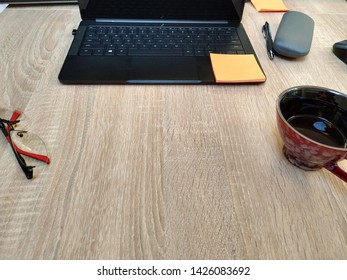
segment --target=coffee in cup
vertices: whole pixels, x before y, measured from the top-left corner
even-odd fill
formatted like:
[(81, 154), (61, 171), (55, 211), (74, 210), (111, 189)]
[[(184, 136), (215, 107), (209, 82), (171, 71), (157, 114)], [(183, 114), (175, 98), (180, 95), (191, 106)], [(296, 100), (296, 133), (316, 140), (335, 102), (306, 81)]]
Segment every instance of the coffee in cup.
[(327, 88), (312, 86), (297, 86), (286, 90), (280, 94), (277, 103), (277, 122), (279, 131), (284, 143), (283, 151), (288, 160), (293, 164), (298, 167), (305, 170), (316, 170), (324, 167), (347, 182), (347, 173), (339, 167), (337, 163), (347, 157), (347, 96), (342, 93)]

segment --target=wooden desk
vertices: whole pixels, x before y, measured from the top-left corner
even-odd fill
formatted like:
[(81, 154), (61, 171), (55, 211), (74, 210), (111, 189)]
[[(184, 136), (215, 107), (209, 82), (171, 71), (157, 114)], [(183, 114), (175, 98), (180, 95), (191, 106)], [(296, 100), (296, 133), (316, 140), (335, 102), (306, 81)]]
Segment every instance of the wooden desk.
[(276, 128), (275, 107), (277, 96), (288, 87), (307, 84), (329, 87), (347, 94), (347, 66), (332, 54), (333, 43), (347, 38), (347, 3), (341, 0), (285, 0), (290, 9), (305, 12), (315, 20), (315, 32), (311, 51), (307, 57), (293, 61), (277, 57), (272, 61), (268, 60), (261, 28), (265, 21), (269, 22), (274, 35), (283, 13), (259, 13), (247, 2), (243, 22), (268, 78), (266, 83), (259, 85), (206, 86), (182, 85), (152, 85), (68, 86), (60, 84), (57, 77), (72, 39), (71, 31), (80, 21), (78, 8), (74, 6), (44, 9), (39, 7), (21, 8), (7, 8), (0, 16), (0, 107), (20, 107), (28, 115), (27, 127), (45, 140), (53, 162), (48, 166), (34, 169), (34, 180), (26, 179), (4, 137), (0, 137), (0, 259), (347, 259), (347, 185), (327, 171), (305, 172), (289, 164), (282, 154), (282, 143)]

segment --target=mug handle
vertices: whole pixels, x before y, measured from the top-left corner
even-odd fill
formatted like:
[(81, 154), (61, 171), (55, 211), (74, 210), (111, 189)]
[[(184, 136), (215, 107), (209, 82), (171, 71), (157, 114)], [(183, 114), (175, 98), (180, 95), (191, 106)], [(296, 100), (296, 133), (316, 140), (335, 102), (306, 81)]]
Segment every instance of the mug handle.
[(332, 162), (324, 166), (325, 168), (341, 179), (347, 183), (347, 172), (346, 172), (341, 168), (338, 166), (337, 162)]

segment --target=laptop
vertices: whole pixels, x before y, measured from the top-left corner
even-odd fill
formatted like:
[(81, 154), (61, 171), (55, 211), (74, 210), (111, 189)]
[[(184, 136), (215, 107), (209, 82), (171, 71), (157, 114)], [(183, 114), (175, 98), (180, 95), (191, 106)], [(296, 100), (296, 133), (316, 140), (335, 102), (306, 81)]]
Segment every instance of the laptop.
[(61, 83), (70, 84), (214, 84), (215, 80), (210, 59), (210, 53), (241, 54), (255, 54), (253, 47), (241, 23), (245, 0), (78, 0), (79, 7), (82, 20), (77, 30), (74, 31), (74, 38), (58, 77)]

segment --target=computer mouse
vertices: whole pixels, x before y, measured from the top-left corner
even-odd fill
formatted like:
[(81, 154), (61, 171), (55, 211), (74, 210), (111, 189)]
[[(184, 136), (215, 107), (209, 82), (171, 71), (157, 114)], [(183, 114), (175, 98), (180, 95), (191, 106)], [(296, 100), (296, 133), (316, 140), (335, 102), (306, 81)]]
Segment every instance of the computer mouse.
[(338, 42), (333, 45), (333, 53), (346, 64), (347, 64), (347, 40), (343, 40), (343, 41)]

